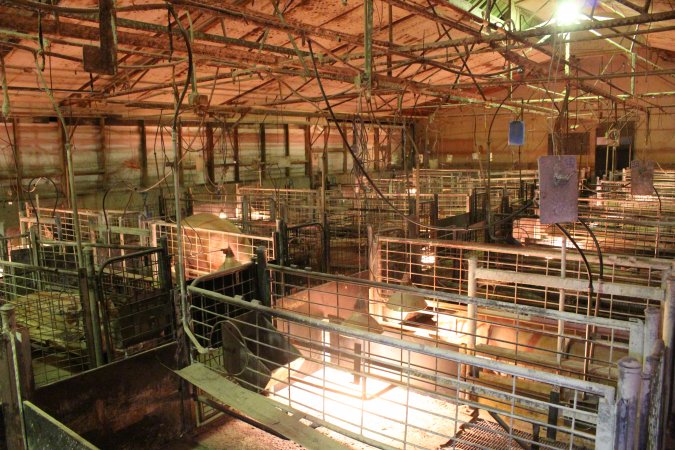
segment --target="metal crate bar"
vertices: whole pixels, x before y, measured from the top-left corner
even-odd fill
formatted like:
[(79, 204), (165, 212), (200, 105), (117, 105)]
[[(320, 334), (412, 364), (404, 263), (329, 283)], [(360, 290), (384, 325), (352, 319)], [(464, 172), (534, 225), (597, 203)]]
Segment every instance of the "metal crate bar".
[[(561, 277), (564, 272), (565, 279), (574, 280), (575, 289), (565, 290), (564, 310), (587, 315), (596, 315), (623, 320), (634, 318), (644, 318), (644, 309), (649, 306), (660, 307), (666, 288), (666, 280), (672, 268), (670, 260), (605, 254), (603, 261), (604, 282), (633, 286), (630, 293), (615, 291), (596, 292), (592, 301), (588, 302), (588, 275), (583, 261), (574, 249), (565, 248), (564, 266), (562, 250), (528, 247), (518, 247), (483, 243), (417, 239), (388, 236), (378, 236), (373, 240), (371, 270), (376, 280), (392, 283), (400, 283), (406, 280), (416, 286), (436, 291), (466, 294), (468, 289), (468, 261), (471, 256), (477, 256), (479, 267), (519, 273), (526, 282), (517, 283), (496, 281), (479, 285), (478, 296), (519, 304), (532, 305), (548, 309), (558, 309), (560, 304), (560, 291), (559, 287), (537, 286), (533, 283), (527, 283), (527, 275)], [(586, 256), (590, 262), (593, 280), (596, 285), (600, 270), (598, 255), (588, 252)], [(640, 293), (642, 287), (651, 294), (646, 297)], [(590, 304), (599, 308), (588, 309)]]
[[(398, 335), (403, 339), (412, 339), (432, 345), (454, 345), (491, 358), (572, 376), (583, 376), (593, 380), (611, 384), (616, 381), (616, 361), (627, 355), (640, 359), (644, 356), (644, 326), (642, 321), (624, 321), (593, 317), (572, 313), (473, 297), (469, 297), (334, 275), (327, 275), (271, 266), (275, 304), (277, 308), (286, 309), (315, 316), (345, 320), (365, 312), (375, 321), (372, 325)], [(390, 301), (401, 294), (420, 298), (421, 304), (417, 310), (401, 311), (391, 305)], [(594, 327), (594, 335), (587, 334), (587, 327)]]
[[(185, 264), (185, 275), (188, 280), (216, 271), (226, 263), (227, 256), (225, 252), (230, 249), (233, 255), (233, 263), (243, 264), (254, 259), (256, 248), (261, 247), (265, 249), (266, 259), (271, 260), (275, 258), (275, 241), (273, 231), (266, 235), (243, 234), (211, 230), (186, 226), (182, 229), (184, 246)], [(152, 238), (152, 242), (156, 245), (161, 237), (166, 237), (168, 242), (168, 250), (170, 255), (177, 255), (177, 229), (176, 224), (165, 222), (154, 222), (150, 224)]]
[[(364, 329), (348, 326), (346, 322), (314, 317), (304, 313), (268, 307), (191, 285), (188, 289), (191, 293), (238, 312), (232, 315), (212, 313), (211, 321), (220, 321), (220, 336), (234, 336), (208, 351), (223, 355), (222, 364), (210, 365), (212, 370), (235, 379), (239, 384), (255, 392), (265, 391), (284, 409), (305, 414), (308, 419), (346, 432), (350, 436), (388, 448), (434, 449), (453, 441), (462, 439), (460, 429), (478, 428), (497, 436), (547, 448), (560, 448), (551, 442), (540, 439), (541, 429), (555, 430), (558, 442), (564, 442), (567, 448), (613, 448), (615, 391), (613, 387), (466, 354), (448, 345), (433, 345), (387, 333), (378, 334)], [(538, 385), (549, 392), (562, 389), (565, 393), (559, 403), (524, 389), (527, 384)], [(495, 423), (494, 415), (509, 425), (505, 428), (487, 428), (477, 418)], [(551, 410), (559, 411), (559, 420), (550, 423), (548, 416)], [(500, 385), (495, 385), (490, 373), (499, 373)], [(245, 361), (237, 356), (247, 354)]]

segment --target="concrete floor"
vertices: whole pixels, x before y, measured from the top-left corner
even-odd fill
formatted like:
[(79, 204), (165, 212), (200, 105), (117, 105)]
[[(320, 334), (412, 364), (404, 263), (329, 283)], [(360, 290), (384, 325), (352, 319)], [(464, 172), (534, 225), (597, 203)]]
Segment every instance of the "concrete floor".
[[(224, 416), (203, 427), (197, 432), (191, 435), (185, 436), (181, 439), (163, 447), (164, 450), (301, 450), (305, 448), (291, 441), (282, 439), (250, 425), (240, 420), (228, 416)], [(346, 448), (354, 450), (370, 450), (374, 448), (332, 432), (323, 428), (318, 428), (317, 430), (346, 445)]]
[(166, 450), (240, 450), (259, 450), (268, 449), (291, 450), (300, 450), (304, 448), (294, 443), (281, 439), (234, 418), (225, 416), (200, 429), (197, 433), (190, 435), (165, 447)]

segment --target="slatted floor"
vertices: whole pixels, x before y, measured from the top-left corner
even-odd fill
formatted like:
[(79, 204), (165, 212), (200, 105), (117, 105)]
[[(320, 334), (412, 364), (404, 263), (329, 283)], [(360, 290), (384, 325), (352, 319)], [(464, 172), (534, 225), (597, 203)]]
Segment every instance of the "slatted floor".
[[(481, 450), (485, 449), (496, 450), (522, 450), (524, 445), (527, 448), (535, 448), (532, 443), (533, 435), (517, 430), (513, 430), (513, 434), (517, 437), (523, 439), (522, 443), (508, 436), (505, 430), (497, 423), (480, 418), (476, 418), (475, 420), (462, 426), (462, 427), (453, 440), (440, 448), (443, 450)], [(568, 449), (570, 445), (563, 442), (557, 442), (544, 438), (540, 437), (538, 442), (540, 450), (549, 449)], [(584, 448), (574, 445), (573, 450), (581, 450)]]

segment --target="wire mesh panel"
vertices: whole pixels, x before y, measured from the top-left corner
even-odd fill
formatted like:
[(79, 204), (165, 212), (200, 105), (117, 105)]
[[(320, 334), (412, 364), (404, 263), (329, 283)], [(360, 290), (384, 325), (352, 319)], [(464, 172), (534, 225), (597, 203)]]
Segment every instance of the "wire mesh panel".
[(326, 255), (327, 250), (326, 245), (323, 224), (319, 223), (310, 224), (285, 227), (287, 252), (285, 264), (305, 268), (311, 268), (318, 271), (325, 271), (327, 266)]
[(73, 375), (90, 368), (90, 358), (87, 346), (86, 331), (87, 309), (81, 295), (79, 277), (77, 271), (49, 268), (9, 261), (3, 258), (0, 262), (0, 294), (2, 302), (14, 305), (18, 324), (27, 328), (30, 334), (32, 357), (32, 365), (34, 380), (37, 386), (48, 384)]
[[(603, 250), (613, 253), (642, 256), (671, 257), (675, 254), (675, 221), (654, 220), (626, 217), (622, 218), (610, 217), (589, 217), (585, 219)], [(514, 221), (514, 238), (525, 243), (544, 245), (555, 247), (560, 247), (564, 235), (555, 225), (542, 225), (538, 219), (525, 218)], [(577, 222), (563, 225), (580, 247), (585, 250), (594, 251), (596, 247), (592, 237), (586, 228)]]
[[(20, 218), (23, 232), (27, 232), (32, 225), (39, 225), (38, 235), (43, 239), (49, 240), (75, 242), (74, 215), (73, 210), (41, 207), (37, 208), (26, 207), (25, 216)], [(141, 220), (142, 214), (136, 211), (110, 210), (101, 211), (81, 209), (78, 213), (81, 238), (82, 242), (105, 242), (102, 232), (113, 227), (132, 228), (136, 229), (141, 228)]]
[(241, 225), (243, 210), (242, 205), (236, 194), (216, 193), (192, 193), (188, 196), (191, 203), (191, 211), (193, 214), (204, 213), (208, 213), (216, 215), (223, 219), (226, 219)]
[[(367, 317), (367, 303), (357, 301), (363, 292), (343, 279), (330, 286), (320, 275), (305, 272), (306, 277), (314, 278), (311, 289), (299, 291), (282, 286), (271, 291), (285, 293), (274, 296), (275, 308), (270, 308), (239, 298), (192, 286), (190, 292), (222, 306), (216, 312), (212, 306), (203, 312), (222, 342), (210, 338), (208, 353), (222, 355), (210, 365), (211, 369), (238, 382), (241, 386), (277, 401), (280, 408), (305, 417), (317, 425), (332, 429), (365, 443), (380, 447), (429, 449), (450, 448), (468, 440), (465, 433), (470, 429), (483, 430), (494, 438), (511, 439), (541, 448), (560, 448), (553, 441), (565, 444), (566, 448), (613, 448), (611, 404), (615, 388), (550, 373), (537, 371), (463, 353), (458, 345), (442, 340), (432, 341), (414, 333), (404, 333), (354, 316), (357, 312)], [(271, 278), (279, 282), (279, 276), (293, 270), (271, 265)], [(556, 435), (552, 441), (544, 438), (545, 430)]]
[[(544, 275), (560, 277), (563, 271), (568, 279), (584, 280), (584, 286), (589, 286), (587, 268), (582, 259), (573, 249), (567, 248), (564, 269), (561, 263), (561, 252), (547, 249), (435, 240), (417, 240), (378, 235), (374, 273), (378, 280), (391, 283), (401, 283), (406, 281), (423, 288), (450, 293), (467, 294), (468, 260), (471, 256), (477, 257), (479, 268), (498, 269), (520, 274)], [(563, 295), (564, 311), (627, 320), (633, 317), (643, 318), (646, 306), (660, 307), (665, 289), (665, 278), (670, 270), (670, 260), (604, 255), (602, 271), (604, 281), (634, 287), (637, 291), (630, 294), (611, 292), (594, 293), (589, 299), (589, 289), (567, 289)], [(477, 295), (482, 297), (552, 309), (560, 309), (561, 290), (521, 282), (487, 282), (479, 284)], [(600, 274), (599, 257), (590, 253), (586, 255), (590, 263), (591, 275), (596, 284)]]
[(99, 301), (108, 360), (114, 360), (173, 341), (175, 337), (175, 312), (171, 292), (171, 282), (168, 255), (165, 249), (155, 248), (141, 251), (109, 259), (101, 264), (97, 274), (97, 287), (99, 291)]
[(322, 221), (319, 199), (319, 192), (314, 190), (294, 189), (276, 189), (245, 186), (239, 188), (237, 194), (237, 203), (242, 204), (243, 210), (241, 219), (250, 221), (282, 219), (290, 225), (294, 225)]
[[(576, 377), (580, 376), (604, 383), (614, 383), (616, 379), (616, 361), (629, 354), (638, 357), (642, 354), (642, 323), (591, 317), (574, 313), (546, 310), (533, 306), (519, 305), (491, 299), (476, 299), (402, 286), (302, 272), (285, 269), (277, 271), (273, 287), (279, 308), (348, 321), (367, 313), (372, 327), (432, 345), (444, 343), (470, 349), (480, 355)], [(591, 326), (594, 331), (590, 336), (586, 326)]]
[[(220, 329), (222, 318), (236, 315), (242, 312), (241, 308), (216, 301), (206, 296), (191, 293), (189, 305), (190, 328), (193, 332), (197, 345), (204, 349), (202, 352), (194, 352), (196, 360), (216, 370), (223, 367), (222, 335)], [(255, 277), (255, 266), (248, 262), (246, 265), (236, 268), (200, 277), (192, 282), (192, 286), (229, 296), (241, 298), (250, 301), (257, 297), (257, 281)], [(198, 402), (198, 419), (202, 423), (211, 419), (220, 414), (217, 410), (202, 402)]]
[[(244, 264), (252, 260), (258, 247), (264, 247), (268, 261), (275, 258), (274, 236), (271, 232), (266, 236), (212, 230), (188, 226), (184, 226), (182, 232), (183, 252), (185, 263), (184, 272), (187, 279), (193, 279), (209, 273), (214, 272), (231, 264)], [(152, 230), (153, 242), (157, 243), (160, 238), (165, 236), (167, 238), (169, 254), (173, 256), (173, 262), (176, 263), (178, 251), (178, 243), (177, 228), (175, 224), (166, 222), (155, 222), (150, 225)]]

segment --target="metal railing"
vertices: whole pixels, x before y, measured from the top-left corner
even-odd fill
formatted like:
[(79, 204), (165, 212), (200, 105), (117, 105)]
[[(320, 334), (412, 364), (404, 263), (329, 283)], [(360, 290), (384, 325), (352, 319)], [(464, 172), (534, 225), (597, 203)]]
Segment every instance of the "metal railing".
[[(495, 281), (480, 285), (477, 295), (486, 298), (557, 310), (560, 306), (560, 288), (535, 285), (537, 276), (564, 277), (569, 280), (574, 280), (575, 285), (564, 291), (564, 311), (625, 320), (632, 318), (644, 318), (644, 309), (649, 306), (660, 307), (665, 294), (667, 277), (670, 273), (671, 264), (670, 260), (605, 254), (603, 260), (603, 281), (628, 290), (596, 290), (589, 303), (588, 296), (588, 272), (583, 260), (575, 250), (568, 248), (555, 250), (551, 249), (439, 240), (409, 239), (389, 236), (377, 236), (372, 247), (371, 271), (376, 280), (392, 283), (408, 280), (416, 286), (436, 291), (463, 294), (468, 293), (468, 260), (472, 255), (478, 258), (478, 267), (513, 272), (524, 279), (517, 281)], [(600, 269), (598, 256), (587, 251), (593, 281), (597, 288)]]
[(277, 189), (246, 186), (237, 188), (237, 204), (242, 205), (241, 218), (242, 222), (253, 222), (263, 220), (273, 221), (280, 218), (290, 225), (315, 222), (323, 220), (320, 208), (320, 194), (318, 190), (296, 189)]
[[(109, 241), (110, 234), (129, 233), (136, 230), (143, 229), (142, 222), (142, 214), (136, 211), (111, 210), (101, 211), (79, 209), (78, 214), (82, 242), (104, 242), (112, 244), (115, 242)], [(39, 224), (38, 234), (41, 238), (49, 240), (75, 242), (73, 210), (67, 209), (40, 207), (33, 208), (27, 207), (23, 216), (19, 217), (22, 234), (26, 234), (33, 225)]]
[[(499, 445), (537, 445), (541, 448), (614, 448), (615, 412), (615, 389), (609, 386), (475, 355), (456, 343), (438, 338), (432, 339), (403, 328), (370, 322), (363, 317), (368, 316), (368, 290), (385, 287), (368, 281), (306, 272), (269, 265), (273, 307), (251, 301), (256, 296), (246, 289), (210, 290), (199, 280), (189, 287), (193, 300), (193, 327), (200, 340), (202, 348), (197, 358), (213, 370), (256, 392), (264, 392), (283, 409), (304, 415), (308, 420), (379, 448), (437, 448), (444, 445), (470, 445), (478, 434), (489, 449)], [(311, 277), (310, 288), (298, 291), (284, 282), (289, 275)], [(237, 274), (227, 273), (228, 281), (233, 282)], [(243, 280), (251, 280), (242, 273)]]
[(35, 385), (45, 385), (88, 369), (94, 361), (88, 347), (87, 331), (91, 331), (89, 304), (83, 300), (83, 289), (86, 289), (86, 279), (83, 287), (80, 282), (82, 278), (77, 270), (71, 270), (43, 267), (4, 260), (0, 260), (2, 275), (0, 282), (0, 295), (3, 304), (10, 304), (14, 306), (18, 324), (29, 329), (32, 350), (32, 368)]
[[(28, 246), (9, 247), (10, 238), (0, 238), (0, 303), (14, 305), (17, 323), (26, 329), (32, 351), (33, 381), (39, 386), (57, 381), (98, 366), (110, 360), (123, 358), (141, 349), (153, 348), (174, 339), (173, 326), (175, 319), (170, 280), (166, 275), (160, 278), (168, 264), (164, 248), (112, 247), (87, 243), (84, 250), (84, 267), (77, 267), (74, 242), (39, 240), (33, 229)], [(107, 259), (108, 253), (122, 249), (129, 253)]]
[[(184, 272), (187, 279), (192, 279), (219, 270), (225, 265), (242, 264), (252, 260), (255, 254), (256, 248), (261, 246), (265, 248), (266, 258), (270, 260), (275, 258), (275, 246), (274, 231), (270, 231), (268, 235), (256, 235), (212, 230), (187, 226), (182, 228), (182, 237), (185, 263)], [(150, 226), (153, 246), (157, 246), (160, 238), (167, 237), (169, 255), (175, 256), (178, 252), (178, 240), (176, 224), (165, 222), (152, 222)], [(176, 263), (175, 257), (172, 263)]]
[(166, 247), (152, 248), (110, 258), (101, 264), (96, 273), (96, 287), (105, 345), (108, 361), (122, 359), (128, 356), (175, 340), (176, 314), (171, 291), (172, 287), (169, 257)]
[[(675, 221), (670, 220), (652, 220), (645, 218), (587, 217), (587, 224), (592, 230), (602, 249), (607, 252), (639, 256), (672, 257), (675, 253)], [(520, 242), (559, 247), (564, 235), (553, 225), (543, 225), (535, 218), (523, 218), (514, 222), (513, 237)], [(585, 250), (594, 251), (595, 247), (592, 237), (579, 222), (563, 225), (581, 248)]]

